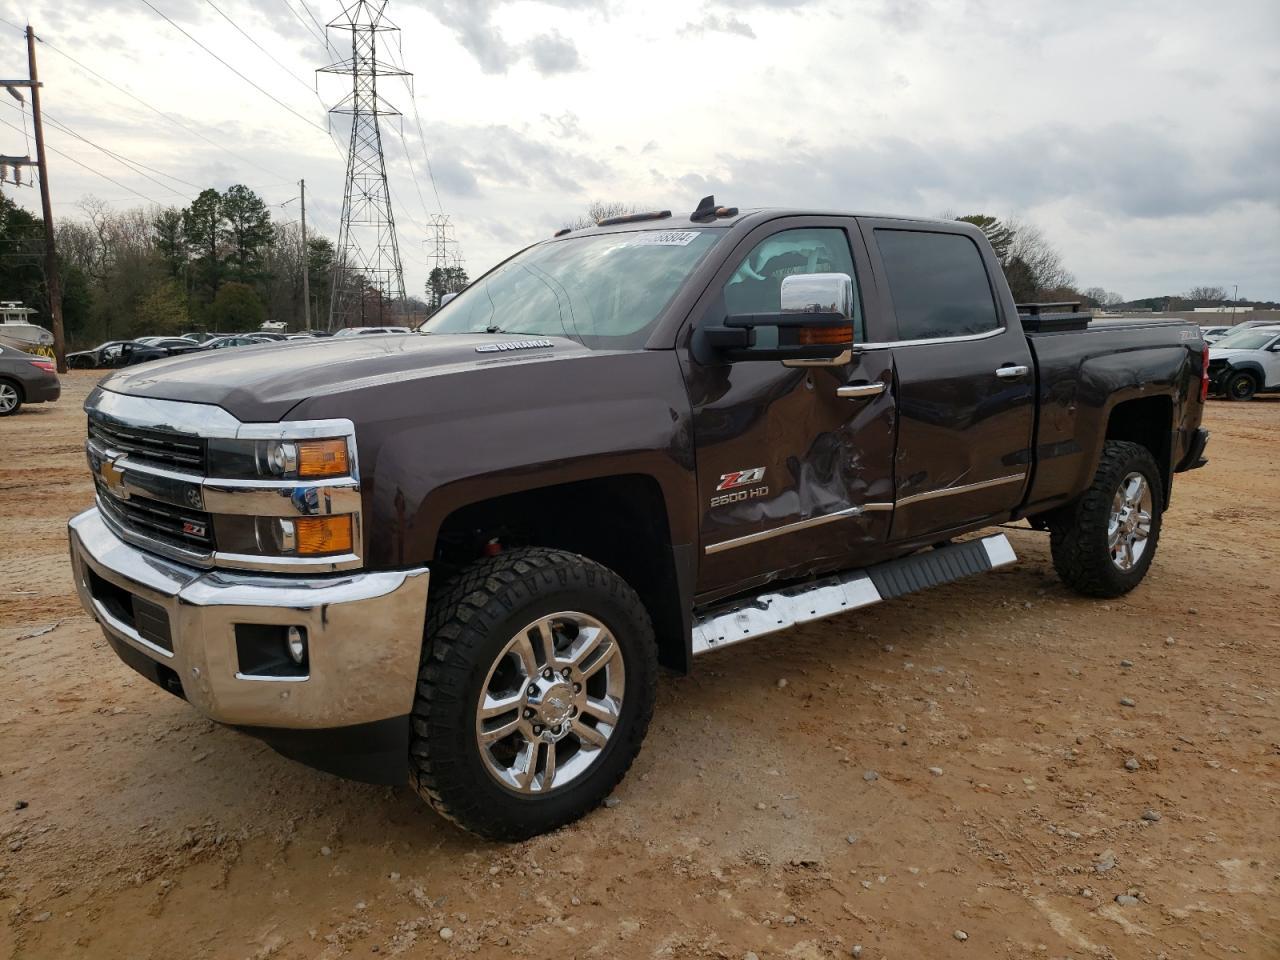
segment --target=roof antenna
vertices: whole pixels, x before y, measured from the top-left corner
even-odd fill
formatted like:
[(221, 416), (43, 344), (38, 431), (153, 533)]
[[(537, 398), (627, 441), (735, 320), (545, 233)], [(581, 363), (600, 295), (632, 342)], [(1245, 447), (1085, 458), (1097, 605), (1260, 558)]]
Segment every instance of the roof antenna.
[(715, 219), (717, 207), (713, 195), (708, 195), (700, 200), (696, 209), (690, 216), (690, 220), (696, 222), (709, 221)]

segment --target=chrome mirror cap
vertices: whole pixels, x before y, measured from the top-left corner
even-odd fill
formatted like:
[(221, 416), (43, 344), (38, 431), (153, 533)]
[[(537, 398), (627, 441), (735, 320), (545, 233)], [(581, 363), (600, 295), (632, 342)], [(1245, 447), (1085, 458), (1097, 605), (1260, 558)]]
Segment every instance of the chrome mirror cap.
[(850, 319), (854, 314), (854, 300), (852, 278), (846, 273), (818, 273), (814, 274), (796, 274), (784, 277), (781, 285), (780, 310), (783, 314), (834, 313)]

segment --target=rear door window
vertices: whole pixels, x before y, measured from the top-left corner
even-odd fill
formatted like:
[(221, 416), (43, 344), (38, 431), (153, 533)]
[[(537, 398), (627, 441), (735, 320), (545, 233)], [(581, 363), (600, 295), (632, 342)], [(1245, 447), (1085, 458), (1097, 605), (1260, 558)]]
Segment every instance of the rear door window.
[(886, 275), (898, 325), (898, 337), (903, 340), (934, 339), (979, 334), (998, 329), (1000, 325), (993, 292), (977, 245), (965, 235), (904, 230), (876, 229), (874, 234)]

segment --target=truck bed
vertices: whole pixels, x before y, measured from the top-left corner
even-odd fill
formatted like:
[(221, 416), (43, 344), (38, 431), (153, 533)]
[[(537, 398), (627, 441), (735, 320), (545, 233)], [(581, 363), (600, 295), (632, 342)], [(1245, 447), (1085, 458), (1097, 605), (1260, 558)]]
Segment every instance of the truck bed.
[[(1184, 385), (1200, 382), (1203, 343), (1197, 324), (1179, 320), (1129, 319), (1079, 321), (1081, 314), (1066, 314), (1076, 322), (1069, 325), (1045, 324), (1049, 329), (1025, 331), (1036, 366), (1038, 408), (1032, 478), (1024, 514), (1034, 514), (1064, 502), (1085, 487), (1106, 439), (1112, 411), (1117, 405), (1140, 399), (1143, 405), (1131, 407), (1137, 430), (1144, 420), (1161, 414), (1175, 423), (1161, 467), (1168, 479), (1186, 454), (1203, 412), (1198, 393), (1177, 404), (1172, 398)], [(1093, 445), (1085, 450), (1080, 438)]]

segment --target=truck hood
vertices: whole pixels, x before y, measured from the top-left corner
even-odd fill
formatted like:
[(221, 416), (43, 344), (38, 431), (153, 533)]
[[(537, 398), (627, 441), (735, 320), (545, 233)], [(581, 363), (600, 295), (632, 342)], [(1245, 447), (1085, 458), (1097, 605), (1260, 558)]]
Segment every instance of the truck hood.
[(202, 352), (148, 362), (110, 375), (100, 384), (104, 389), (129, 395), (218, 405), (243, 422), (269, 422), (281, 419), (302, 400), (369, 385), (436, 376), (479, 368), (546, 362), (591, 352), (571, 339), (556, 337), (522, 339), (513, 334), (477, 335), (468, 334), (410, 335), (375, 335), (282, 342)]

